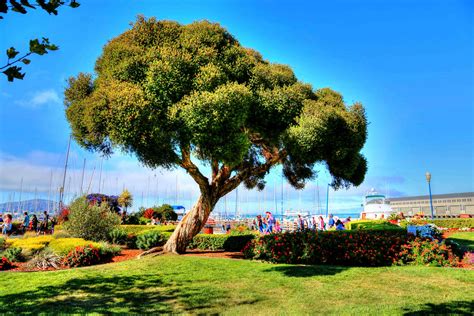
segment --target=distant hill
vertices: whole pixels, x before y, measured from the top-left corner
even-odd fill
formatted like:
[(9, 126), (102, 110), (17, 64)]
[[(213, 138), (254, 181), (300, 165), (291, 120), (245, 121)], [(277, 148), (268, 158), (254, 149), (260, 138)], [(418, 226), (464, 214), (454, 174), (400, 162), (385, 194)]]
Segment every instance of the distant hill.
[(39, 213), (48, 210), (48, 201), (49, 203), (50, 212), (58, 207), (58, 203), (57, 202), (44, 199), (33, 199), (31, 200), (27, 200), (18, 202), (4, 203), (0, 203), (0, 213), (5, 213), (9, 211), (14, 214), (17, 214), (19, 209), (21, 215), (25, 211), (27, 211), (34, 214), (35, 210)]

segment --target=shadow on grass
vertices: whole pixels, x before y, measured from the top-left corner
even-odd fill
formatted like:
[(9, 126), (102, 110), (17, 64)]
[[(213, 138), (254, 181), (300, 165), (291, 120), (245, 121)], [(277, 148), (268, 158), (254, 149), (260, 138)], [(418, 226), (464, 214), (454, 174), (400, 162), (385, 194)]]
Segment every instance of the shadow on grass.
[(266, 272), (279, 272), (289, 277), (302, 277), (321, 276), (334, 275), (348, 269), (348, 267), (336, 266), (331, 266), (317, 265), (313, 266), (311, 265), (292, 265), (288, 266), (276, 266), (263, 271)]
[(207, 313), (225, 309), (226, 304), (252, 304), (258, 301), (254, 300), (232, 302), (223, 290), (211, 285), (201, 285), (191, 281), (163, 281), (157, 274), (147, 274), (149, 275), (106, 277), (99, 276), (71, 279), (60, 285), (46, 285), (21, 293), (5, 295), (0, 295), (0, 313), (24, 314), (57, 313), (135, 313), (139, 314), (154, 313)]
[(404, 315), (474, 315), (474, 301), (452, 301), (452, 302), (436, 304), (429, 303), (424, 305), (421, 309), (405, 311)]

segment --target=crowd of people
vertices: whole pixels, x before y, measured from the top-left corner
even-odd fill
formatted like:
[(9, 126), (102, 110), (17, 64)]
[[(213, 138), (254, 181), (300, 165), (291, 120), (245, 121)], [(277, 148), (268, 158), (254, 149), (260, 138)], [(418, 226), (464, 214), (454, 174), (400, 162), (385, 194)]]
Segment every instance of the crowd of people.
[[(40, 219), (34, 213), (31, 217), (25, 210), (21, 224), (16, 230), (20, 230), (16, 232), (21, 234), (30, 231), (34, 232), (38, 235), (42, 234), (51, 233), (54, 231), (54, 226), (56, 222), (54, 218), (49, 215), (47, 211), (44, 211)], [(9, 235), (15, 232), (13, 225), (13, 218), (11, 214), (8, 213), (4, 215), (0, 214), (0, 226), (2, 235)]]
[[(336, 230), (344, 230), (346, 229), (345, 225), (352, 220), (350, 216), (344, 219), (337, 218), (330, 214), (326, 221), (323, 216), (318, 216), (304, 217), (300, 214), (295, 218), (294, 223), (297, 230), (303, 230), (307, 229), (314, 230), (318, 230), (322, 231), (335, 229)], [(283, 229), (279, 220), (275, 219), (271, 212), (266, 212), (265, 216), (257, 215), (255, 219), (253, 220), (251, 229), (256, 230), (263, 234), (266, 234), (274, 232), (281, 232)], [(228, 225), (227, 230), (230, 230), (230, 225)]]

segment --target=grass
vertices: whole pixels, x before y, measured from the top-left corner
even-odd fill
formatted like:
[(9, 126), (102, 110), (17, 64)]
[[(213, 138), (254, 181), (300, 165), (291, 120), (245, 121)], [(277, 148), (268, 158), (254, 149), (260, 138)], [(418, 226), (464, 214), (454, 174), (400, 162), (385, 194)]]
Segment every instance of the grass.
[(451, 235), (446, 239), (453, 242), (454, 242), (470, 251), (474, 251), (474, 232), (458, 232)]
[(474, 271), (445, 268), (415, 267), (354, 268), (327, 266), (276, 265), (252, 261), (167, 255), (85, 268), (60, 271), (27, 273), (7, 272), (0, 273), (0, 313), (100, 313), (190, 313), (246, 315), (334, 313), (332, 314), (373, 314), (462, 313), (469, 314), (474, 308), (472, 297), (474, 290)]

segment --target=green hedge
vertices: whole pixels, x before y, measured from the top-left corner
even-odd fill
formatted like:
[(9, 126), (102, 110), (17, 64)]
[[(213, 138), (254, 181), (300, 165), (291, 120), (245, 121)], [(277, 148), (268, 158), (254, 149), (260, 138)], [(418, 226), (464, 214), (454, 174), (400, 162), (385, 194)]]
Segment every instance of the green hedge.
[(254, 234), (240, 235), (224, 235), (202, 234), (196, 235), (188, 246), (188, 248), (192, 249), (215, 250), (236, 251), (234, 252), (240, 251), (252, 240), (256, 237)]
[(132, 234), (136, 235), (143, 232), (151, 230), (157, 230), (161, 232), (173, 232), (177, 226), (173, 225), (122, 225), (119, 227), (128, 233), (126, 234)]
[(406, 220), (400, 221), (400, 226), (405, 227), (408, 225), (424, 225), (430, 223), (434, 224), (439, 227), (446, 228), (453, 228), (457, 229), (462, 228), (474, 228), (474, 218), (468, 218), (462, 219), (435, 219), (434, 220), (428, 219), (413, 219), (410, 221)]
[(399, 226), (391, 223), (385, 220), (360, 220), (356, 221), (352, 221), (345, 224), (346, 229), (349, 230), (402, 230), (404, 229)]

